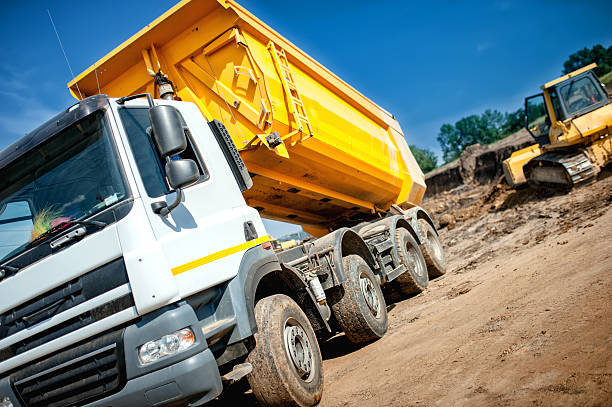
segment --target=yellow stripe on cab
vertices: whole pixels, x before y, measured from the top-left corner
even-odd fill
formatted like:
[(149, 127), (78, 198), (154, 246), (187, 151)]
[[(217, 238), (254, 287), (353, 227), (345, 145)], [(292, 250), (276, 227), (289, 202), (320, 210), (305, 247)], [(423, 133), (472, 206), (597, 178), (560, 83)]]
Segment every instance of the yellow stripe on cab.
[(206, 256), (173, 268), (171, 270), (174, 276), (193, 269), (203, 265), (217, 260), (264, 243), (270, 240), (270, 236), (266, 235), (235, 246), (224, 249)]

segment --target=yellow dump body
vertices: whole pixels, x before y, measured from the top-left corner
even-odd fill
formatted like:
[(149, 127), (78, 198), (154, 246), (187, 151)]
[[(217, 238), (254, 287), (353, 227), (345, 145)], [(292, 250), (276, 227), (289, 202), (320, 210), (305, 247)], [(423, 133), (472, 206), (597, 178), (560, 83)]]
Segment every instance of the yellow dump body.
[[(102, 92), (115, 97), (147, 92), (160, 97), (152, 75), (161, 70), (173, 84), (176, 95), (185, 101), (194, 102), (208, 120), (217, 119), (225, 123), (253, 178), (254, 186), (244, 194), (248, 204), (259, 209), (264, 217), (300, 224), (316, 236), (325, 233), (332, 227), (350, 223), (346, 220), (368, 219), (396, 204), (405, 208), (420, 203), (425, 192), (424, 178), (405, 141), (401, 128), (393, 116), (358, 92), (232, 0), (185, 0), (175, 6), (67, 84), (73, 95), (79, 99)], [(277, 132), (282, 143), (275, 146), (274, 140)]]

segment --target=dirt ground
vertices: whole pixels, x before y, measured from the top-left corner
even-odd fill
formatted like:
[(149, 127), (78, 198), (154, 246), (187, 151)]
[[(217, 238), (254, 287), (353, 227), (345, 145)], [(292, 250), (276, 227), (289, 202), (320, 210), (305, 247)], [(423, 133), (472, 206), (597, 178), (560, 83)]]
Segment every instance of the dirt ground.
[[(445, 214), (450, 215), (451, 224), (439, 230), (448, 260), (448, 274), (431, 281), (427, 290), (416, 296), (388, 306), (390, 323), (388, 332), (382, 339), (359, 348), (340, 335), (321, 345), (324, 361), (324, 393), (320, 407), (358, 406), (612, 406), (612, 247), (612, 169), (607, 169), (594, 184), (575, 189), (568, 194), (539, 193), (529, 189), (514, 191), (503, 185), (460, 187), (427, 200), (424, 206), (439, 219)], [(231, 405), (251, 405), (255, 403), (251, 392), (243, 396), (231, 396)]]
[(384, 339), (357, 349), (340, 335), (323, 345), (325, 380), (325, 391), (321, 406), (413, 406), (494, 405), (547, 406), (551, 405), (612, 406), (612, 247), (612, 172), (608, 169), (595, 184), (576, 189), (568, 194), (540, 194), (528, 189), (514, 192), (503, 186), (466, 188), (444, 194), (426, 202), (428, 209), (436, 213), (451, 213), (457, 219), (453, 229), (443, 228), (440, 233), (448, 257), (449, 271), (444, 277), (431, 281), (428, 289), (419, 295), (390, 306), (390, 327)]

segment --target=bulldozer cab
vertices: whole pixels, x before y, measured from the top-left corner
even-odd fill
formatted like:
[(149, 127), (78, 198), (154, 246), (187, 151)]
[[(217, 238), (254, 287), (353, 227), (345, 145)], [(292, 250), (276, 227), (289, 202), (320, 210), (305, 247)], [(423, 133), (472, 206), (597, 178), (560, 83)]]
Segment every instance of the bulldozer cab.
[(602, 106), (609, 103), (607, 92), (603, 87), (593, 71), (589, 71), (560, 83), (554, 87), (555, 91), (559, 94), (560, 106), (564, 118), (573, 118), (581, 116)]
[(503, 162), (504, 174), (509, 185), (516, 187), (527, 182), (533, 187), (559, 188), (566, 189), (592, 180), (603, 166), (612, 162), (612, 142), (609, 130), (612, 122), (612, 107), (606, 88), (598, 79), (594, 72), (595, 64), (591, 64), (545, 84), (541, 87), (542, 93), (525, 98), (525, 127), (538, 143), (515, 152)]
[(543, 92), (536, 95), (530, 96), (525, 99), (525, 127), (540, 145), (549, 143), (549, 133), (552, 124), (564, 122), (586, 114), (609, 103), (608, 93), (598, 79), (593, 70), (596, 65), (592, 64), (548, 83), (542, 86)]

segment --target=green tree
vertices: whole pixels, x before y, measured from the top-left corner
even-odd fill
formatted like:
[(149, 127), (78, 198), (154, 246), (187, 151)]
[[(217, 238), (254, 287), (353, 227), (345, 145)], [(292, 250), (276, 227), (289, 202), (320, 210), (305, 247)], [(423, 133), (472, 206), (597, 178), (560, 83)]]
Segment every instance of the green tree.
[(496, 110), (486, 110), (482, 115), (471, 115), (458, 120), (455, 125), (445, 124), (441, 126), (437, 139), (441, 147), (445, 162), (449, 162), (459, 157), (467, 146), (475, 144), (490, 144), (506, 136), (503, 132), (508, 117)]
[(417, 147), (413, 145), (409, 145), (410, 149), (415, 159), (423, 172), (423, 173), (427, 173), (436, 168), (437, 166), (437, 158), (433, 152), (427, 149), (422, 149)]
[(453, 125), (449, 124), (443, 124), (440, 129), (437, 139), (438, 143), (439, 143), (443, 153), (443, 158), (446, 163), (450, 162), (458, 158), (462, 151), (463, 151), (461, 145), (457, 129)]
[(522, 129), (525, 125), (525, 113), (524, 108), (520, 108), (514, 112), (503, 114), (505, 116), (501, 131), (504, 137), (514, 133)]
[(596, 75), (600, 77), (611, 71), (612, 71), (612, 46), (605, 48), (600, 43), (590, 49), (586, 47), (569, 56), (563, 65), (563, 74), (567, 74), (592, 63), (597, 63), (597, 67), (595, 70)]

